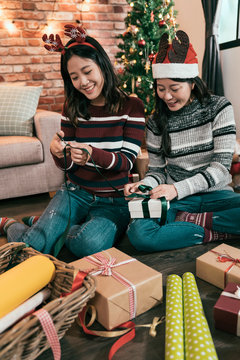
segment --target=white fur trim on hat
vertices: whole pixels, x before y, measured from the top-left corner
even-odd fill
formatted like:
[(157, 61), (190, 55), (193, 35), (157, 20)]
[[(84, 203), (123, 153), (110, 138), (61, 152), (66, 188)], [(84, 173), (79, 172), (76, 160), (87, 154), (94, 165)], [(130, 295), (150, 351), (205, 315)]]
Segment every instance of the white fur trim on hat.
[(157, 64), (152, 64), (152, 71), (153, 77), (154, 79), (163, 78), (193, 78), (199, 75), (198, 64), (196, 63), (189, 64), (181, 63), (155, 63)]

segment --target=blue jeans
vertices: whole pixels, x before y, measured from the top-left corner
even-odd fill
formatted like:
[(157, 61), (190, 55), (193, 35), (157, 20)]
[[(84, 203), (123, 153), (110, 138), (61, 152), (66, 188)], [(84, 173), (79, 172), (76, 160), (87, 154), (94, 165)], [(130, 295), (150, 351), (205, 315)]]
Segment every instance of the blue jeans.
[(231, 191), (224, 190), (206, 193), (189, 196), (181, 200), (175, 200), (171, 201), (167, 216), (166, 225), (160, 226), (160, 219), (133, 219), (128, 228), (127, 233), (130, 241), (136, 249), (149, 252), (181, 248), (203, 243), (205, 232), (204, 228), (193, 223), (181, 221), (175, 222), (176, 215), (178, 211), (184, 211), (192, 213), (213, 212), (212, 221), (213, 219), (212, 230), (224, 233), (236, 234), (240, 236), (240, 195)]
[(93, 195), (73, 184), (68, 184), (68, 192), (64, 184), (57, 192), (37, 222), (30, 228), (24, 224), (18, 223), (13, 223), (7, 230), (7, 237), (9, 242), (24, 242), (41, 252), (50, 254), (53, 250), (53, 246), (65, 230), (69, 220), (70, 222), (69, 232), (66, 237), (65, 244), (73, 254), (79, 257), (86, 256), (112, 247), (115, 241), (121, 237), (126, 230), (130, 219), (129, 218), (128, 204), (124, 197), (120, 198), (108, 197), (106, 198)]

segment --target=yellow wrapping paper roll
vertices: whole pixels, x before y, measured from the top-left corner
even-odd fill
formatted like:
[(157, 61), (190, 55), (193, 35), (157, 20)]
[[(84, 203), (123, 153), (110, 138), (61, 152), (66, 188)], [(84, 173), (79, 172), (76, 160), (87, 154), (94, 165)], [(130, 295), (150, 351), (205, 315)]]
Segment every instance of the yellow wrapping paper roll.
[(166, 303), (166, 320), (165, 343), (165, 360), (184, 360), (184, 342), (183, 319), (183, 312), (182, 289), (182, 279), (177, 275), (174, 274), (167, 277)]
[(201, 300), (198, 290), (194, 275), (190, 272), (183, 274), (183, 290), (184, 312), (185, 343), (185, 360), (216, 360), (218, 359), (215, 348), (206, 318), (205, 317)]
[(55, 267), (53, 263), (50, 259), (45, 256), (40, 255), (36, 255), (29, 258), (23, 262), (2, 274), (0, 276), (0, 318), (7, 314), (25, 301), (48, 284), (53, 278), (55, 274)]

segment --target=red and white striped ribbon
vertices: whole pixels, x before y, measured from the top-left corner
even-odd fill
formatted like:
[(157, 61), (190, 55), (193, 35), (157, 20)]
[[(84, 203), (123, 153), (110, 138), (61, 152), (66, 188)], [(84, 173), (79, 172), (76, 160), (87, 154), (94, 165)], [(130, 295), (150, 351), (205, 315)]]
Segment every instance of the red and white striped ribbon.
[(113, 269), (120, 266), (124, 265), (137, 260), (133, 258), (117, 263), (116, 262), (116, 258), (112, 258), (107, 252), (103, 252), (109, 257), (107, 258), (100, 253), (93, 256), (89, 256), (85, 257), (86, 260), (93, 264), (97, 266), (97, 268), (89, 272), (92, 276), (102, 275), (107, 276), (111, 276), (128, 288), (129, 296), (129, 300), (130, 320), (136, 317), (137, 298), (136, 293), (136, 289), (135, 285), (130, 282), (130, 281)]
[(61, 358), (61, 349), (60, 344), (56, 330), (52, 319), (50, 315), (46, 310), (42, 308), (32, 314), (37, 316), (41, 324), (46, 336), (52, 350), (54, 358), (54, 360), (60, 360)]

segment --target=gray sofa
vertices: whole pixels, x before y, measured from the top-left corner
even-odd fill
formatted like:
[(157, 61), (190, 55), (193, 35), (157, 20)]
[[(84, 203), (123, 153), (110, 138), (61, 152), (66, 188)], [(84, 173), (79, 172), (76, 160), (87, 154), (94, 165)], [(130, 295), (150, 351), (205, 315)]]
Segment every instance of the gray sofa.
[(43, 110), (37, 110), (34, 119), (34, 136), (0, 136), (0, 199), (4, 199), (56, 191), (64, 181), (64, 173), (56, 167), (49, 150), (50, 143), (54, 133), (60, 129), (60, 121), (61, 115), (54, 112)]

